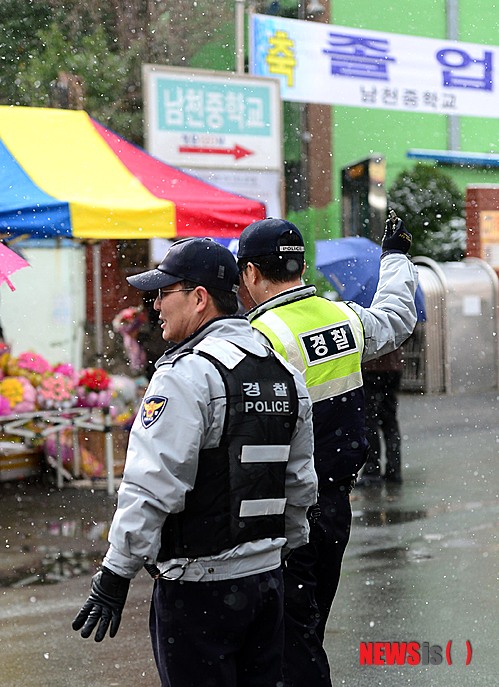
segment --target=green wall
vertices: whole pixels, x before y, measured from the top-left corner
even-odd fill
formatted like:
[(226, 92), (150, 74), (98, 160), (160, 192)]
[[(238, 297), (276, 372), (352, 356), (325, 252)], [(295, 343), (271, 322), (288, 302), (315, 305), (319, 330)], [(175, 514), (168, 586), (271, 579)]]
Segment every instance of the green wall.
[[(399, 172), (415, 165), (415, 161), (407, 158), (406, 153), (411, 148), (446, 150), (448, 146), (448, 118), (444, 115), (409, 113), (401, 111), (339, 107), (332, 108), (332, 147), (333, 155), (332, 194), (334, 202), (327, 210), (326, 214), (309, 210), (294, 214), (292, 219), (318, 238), (339, 236), (341, 219), (340, 196), (341, 167), (375, 153), (383, 154), (387, 162), (387, 189)], [(339, 25), (434, 38), (446, 38), (446, 0), (355, 0), (330, 0), (331, 22)], [(499, 12), (496, 0), (459, 0), (459, 40), (494, 45), (498, 43), (497, 29)], [(499, 120), (474, 117), (459, 117), (461, 151), (499, 154)], [(203, 47), (190, 63), (192, 67), (230, 71), (235, 68), (234, 51), (234, 25), (230, 22), (220, 27), (215, 40)], [(467, 184), (499, 183), (499, 168), (473, 168), (444, 166), (464, 193)], [(293, 160), (298, 154), (298, 137), (293, 137), (296, 127), (293, 107), (289, 105), (284, 107), (284, 131), (293, 134), (286, 139), (286, 157)], [(292, 0), (280, 3), (285, 10), (292, 6)]]
[[(444, 115), (419, 114), (388, 110), (380, 110), (346, 107), (334, 107), (332, 140), (333, 158), (333, 199), (338, 203), (340, 196), (340, 168), (375, 152), (384, 155), (387, 162), (387, 189), (400, 170), (412, 167), (416, 162), (406, 157), (407, 149), (416, 148), (446, 150), (448, 146), (448, 118)], [(357, 0), (354, 4), (348, 0), (331, 0), (332, 13), (331, 22), (339, 25), (435, 38), (446, 38), (446, 0), (403, 0), (397, 3), (392, 0)], [(459, 0), (459, 41), (496, 45), (498, 41), (498, 6), (496, 0)], [(461, 151), (499, 154), (499, 119), (472, 117), (459, 117)], [(445, 170), (452, 176), (463, 192), (467, 184), (490, 183), (499, 184), (499, 168), (473, 168), (445, 166)], [(496, 65), (496, 80), (499, 73)]]
[[(353, 2), (349, 0), (330, 0), (331, 13), (330, 22), (339, 25), (357, 28), (369, 28), (375, 30), (395, 33), (439, 38), (445, 36), (446, 17), (445, 12), (445, 0), (400, 0), (396, 3), (392, 0), (378, 0), (374, 2), (370, 0), (357, 0)], [(475, 0), (475, 5), (479, 4), (480, 0)]]

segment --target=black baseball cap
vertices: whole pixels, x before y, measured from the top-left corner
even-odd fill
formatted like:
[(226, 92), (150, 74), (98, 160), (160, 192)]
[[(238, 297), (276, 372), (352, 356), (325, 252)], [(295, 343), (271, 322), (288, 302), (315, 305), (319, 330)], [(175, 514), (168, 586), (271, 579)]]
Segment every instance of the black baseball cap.
[(210, 287), (233, 293), (237, 293), (239, 282), (239, 274), (236, 262), (231, 252), (220, 244), (209, 238), (192, 238), (178, 241), (172, 245), (157, 268), (126, 278), (132, 286), (144, 291), (150, 291), (162, 288), (186, 280), (206, 287)]
[(297, 257), (304, 254), (304, 244), (302, 235), (294, 224), (286, 220), (274, 218), (268, 218), (253, 223), (246, 227), (241, 234), (237, 256), (238, 260), (242, 260), (269, 255), (279, 255), (289, 257), (293, 255)]

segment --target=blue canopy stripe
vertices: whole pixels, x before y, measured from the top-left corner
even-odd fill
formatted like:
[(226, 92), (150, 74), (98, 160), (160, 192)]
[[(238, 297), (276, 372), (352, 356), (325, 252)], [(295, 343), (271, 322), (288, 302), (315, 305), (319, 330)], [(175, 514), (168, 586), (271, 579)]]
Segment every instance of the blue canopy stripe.
[(4, 172), (0, 177), (0, 229), (15, 234), (29, 234), (34, 237), (44, 238), (48, 236), (71, 237), (71, 229), (70, 211), (68, 203), (54, 198), (39, 188), (30, 178), (0, 140), (0, 169)]

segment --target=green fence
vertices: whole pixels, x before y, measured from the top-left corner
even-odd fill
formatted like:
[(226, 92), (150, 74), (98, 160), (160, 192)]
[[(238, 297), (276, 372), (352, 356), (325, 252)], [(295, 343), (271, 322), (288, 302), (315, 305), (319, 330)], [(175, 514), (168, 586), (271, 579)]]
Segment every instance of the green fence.
[(322, 208), (309, 208), (299, 211), (288, 212), (287, 219), (295, 224), (299, 229), (303, 236), (305, 244), (305, 256), (307, 267), (304, 277), (305, 283), (313, 283), (317, 285), (319, 293), (325, 290), (331, 290), (331, 285), (315, 270), (315, 244), (316, 240), (335, 239), (341, 237), (341, 220), (338, 205), (332, 203)]

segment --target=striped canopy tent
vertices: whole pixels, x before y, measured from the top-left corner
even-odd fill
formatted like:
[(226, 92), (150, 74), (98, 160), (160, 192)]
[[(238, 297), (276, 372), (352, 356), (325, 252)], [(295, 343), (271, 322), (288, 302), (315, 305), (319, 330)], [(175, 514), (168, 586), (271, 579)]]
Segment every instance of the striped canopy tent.
[(97, 359), (102, 356), (103, 342), (100, 241), (107, 240), (195, 237), (236, 238), (248, 224), (266, 216), (266, 209), (263, 203), (226, 191), (164, 163), (117, 135), (94, 120), (84, 111), (38, 108), (0, 106), (0, 234), (7, 237), (26, 236), (37, 238), (67, 238), (93, 242), (93, 296), (96, 332)]
[(264, 204), (220, 189), (164, 163), (102, 126), (83, 111), (0, 106), (0, 231), (15, 235), (26, 234), (36, 237), (69, 237), (82, 240), (170, 238), (190, 236), (237, 237), (246, 225), (265, 216)]

